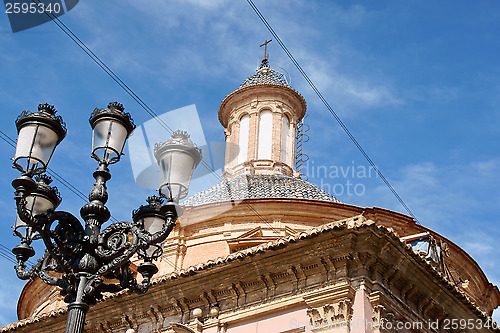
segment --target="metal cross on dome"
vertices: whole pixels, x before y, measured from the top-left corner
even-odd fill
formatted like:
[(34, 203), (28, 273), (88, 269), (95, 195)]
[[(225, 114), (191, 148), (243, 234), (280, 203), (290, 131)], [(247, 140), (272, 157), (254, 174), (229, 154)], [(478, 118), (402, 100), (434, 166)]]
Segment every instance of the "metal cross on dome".
[(267, 44), (271, 42), (272, 40), (271, 38), (270, 40), (266, 40), (263, 44), (260, 45), (260, 47), (265, 46), (265, 48), (264, 57), (260, 60), (264, 61), (262, 60), (268, 60), (269, 58), (269, 54), (267, 54)]

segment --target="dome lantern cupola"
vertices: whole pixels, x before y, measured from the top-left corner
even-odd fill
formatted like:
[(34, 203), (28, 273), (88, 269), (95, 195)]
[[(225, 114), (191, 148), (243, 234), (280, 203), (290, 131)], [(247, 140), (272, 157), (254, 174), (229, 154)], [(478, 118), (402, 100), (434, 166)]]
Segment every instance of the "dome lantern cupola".
[(306, 104), (304, 99), (297, 91), (290, 87), (284, 75), (269, 66), (268, 55), (266, 54), (255, 74), (249, 77), (234, 91), (225, 97), (219, 108), (219, 120), (225, 129), (226, 141), (224, 176), (228, 179), (244, 174), (281, 174), (287, 176), (298, 177), (298, 173), (294, 168), (295, 144), (295, 135), (297, 124), (304, 116), (306, 111)]

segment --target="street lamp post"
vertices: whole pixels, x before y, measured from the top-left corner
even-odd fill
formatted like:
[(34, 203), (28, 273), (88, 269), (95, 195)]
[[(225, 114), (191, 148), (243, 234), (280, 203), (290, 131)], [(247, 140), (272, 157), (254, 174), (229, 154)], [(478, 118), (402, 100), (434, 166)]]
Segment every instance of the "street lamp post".
[[(60, 287), (65, 302), (69, 303), (66, 333), (82, 332), (88, 308), (101, 299), (103, 292), (116, 292), (127, 288), (130, 292), (144, 293), (149, 289), (152, 276), (159, 271), (153, 262), (162, 255), (162, 245), (174, 226), (178, 216), (183, 213), (177, 202), (186, 196), (193, 171), (201, 160), (201, 152), (191, 141), (187, 132), (176, 131), (167, 142), (156, 145), (155, 152), (160, 168), (160, 180), (159, 195), (148, 197), (147, 204), (133, 211), (133, 222), (116, 222), (101, 231), (101, 225), (110, 218), (110, 213), (105, 205), (108, 198), (106, 183), (111, 177), (108, 166), (119, 161), (126, 140), (135, 127), (130, 116), (119, 103), (113, 102), (105, 109), (94, 109), (89, 121), (93, 130), (91, 156), (100, 164), (93, 174), (96, 181), (89, 195), (89, 202), (81, 208), (80, 214), (85, 223), (83, 227), (77, 218), (68, 212), (55, 211), (61, 200), (57, 188), (49, 186), (51, 179), (44, 174), (54, 150), (66, 135), (66, 127), (61, 117), (57, 116), (53, 105), (39, 104), (37, 112), (23, 112), (17, 119), (18, 140), (13, 166), (21, 172), (21, 176), (13, 180), (17, 210), (14, 234), (21, 238), (21, 244), (12, 249), (17, 258), (16, 273), (20, 279), (33, 279), (38, 277), (48, 284)], [(35, 255), (31, 242), (41, 239), (45, 246), (45, 252), (34, 266), (27, 270), (26, 260)], [(137, 281), (131, 268), (131, 257), (136, 254), (142, 261), (137, 270), (142, 276), (142, 282)], [(112, 279), (120, 283), (109, 283)]]

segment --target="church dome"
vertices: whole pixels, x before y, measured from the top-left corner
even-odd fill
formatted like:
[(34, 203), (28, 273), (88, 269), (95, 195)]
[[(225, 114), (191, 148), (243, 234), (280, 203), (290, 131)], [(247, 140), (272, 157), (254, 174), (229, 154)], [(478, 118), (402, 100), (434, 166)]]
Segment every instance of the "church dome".
[(254, 85), (275, 84), (290, 87), (286, 79), (283, 74), (275, 70), (270, 68), (267, 59), (264, 59), (260, 67), (255, 74), (249, 77), (241, 84), (239, 88), (241, 88)]
[(336, 198), (332, 196), (325, 191), (310, 183), (301, 179), (286, 176), (278, 174), (270, 175), (263, 175), (243, 174), (229, 180), (224, 180), (212, 187), (204, 191), (198, 193), (189, 198), (182, 203), (184, 205), (194, 206), (209, 203), (236, 200), (267, 198), (282, 198), (305, 199), (335, 202), (339, 202)]

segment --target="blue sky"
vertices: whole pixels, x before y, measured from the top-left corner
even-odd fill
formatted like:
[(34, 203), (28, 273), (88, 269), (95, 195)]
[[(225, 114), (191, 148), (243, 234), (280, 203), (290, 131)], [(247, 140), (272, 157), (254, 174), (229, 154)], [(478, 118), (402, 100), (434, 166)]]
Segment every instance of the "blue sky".
[[(310, 77), (421, 222), (457, 243), (475, 258), (493, 283), (500, 284), (500, 261), (495, 249), (500, 233), (497, 223), (500, 199), (498, 183), (500, 160), (498, 145), (500, 141), (500, 39), (500, 4), (496, 1), (304, 1), (254, 1)], [(83, 41), (158, 114), (195, 104), (207, 142), (221, 142), (225, 139), (216, 112), (222, 99), (253, 73), (264, 51), (258, 46), (271, 36), (246, 1), (212, 0), (160, 1), (93, 1), (81, 2), (61, 19)], [(85, 194), (91, 189), (96, 162), (89, 158), (91, 134), (88, 118), (94, 107), (105, 107), (109, 101), (121, 101), (139, 126), (152, 118), (51, 22), (19, 33), (12, 34), (6, 14), (0, 14), (0, 96), (3, 120), (0, 129), (14, 139), (17, 135), (13, 121), (23, 109), (35, 110), (39, 102), (53, 103), (68, 125), (68, 135), (56, 151), (50, 166)], [(368, 169), (368, 164), (312, 91), (274, 40), (268, 47), (271, 65), (283, 67), (292, 78), (292, 86), (304, 96), (308, 104), (309, 141), (304, 147), (309, 159), (310, 181), (331, 191), (343, 202), (364, 206), (379, 206), (403, 212), (403, 208), (376, 175), (337, 176), (330, 174), (313, 177), (312, 171), (322, 166), (329, 170)], [(125, 158), (111, 168), (109, 209), (117, 219), (130, 220), (130, 213), (152, 192), (135, 186), (129, 159)], [(3, 222), (0, 243), (12, 249), (18, 242), (9, 229), (15, 215), (11, 180), (18, 175), (11, 167), (12, 148), (0, 141), (1, 164), (0, 211)], [(3, 273), (0, 278), (0, 326), (16, 320), (16, 302), (23, 285), (17, 278), (10, 262), (0, 257)], [(59, 183), (54, 182), (64, 197), (60, 209), (77, 214), (84, 202)], [(348, 194), (348, 181), (359, 190)], [(205, 187), (217, 182), (212, 178)]]

